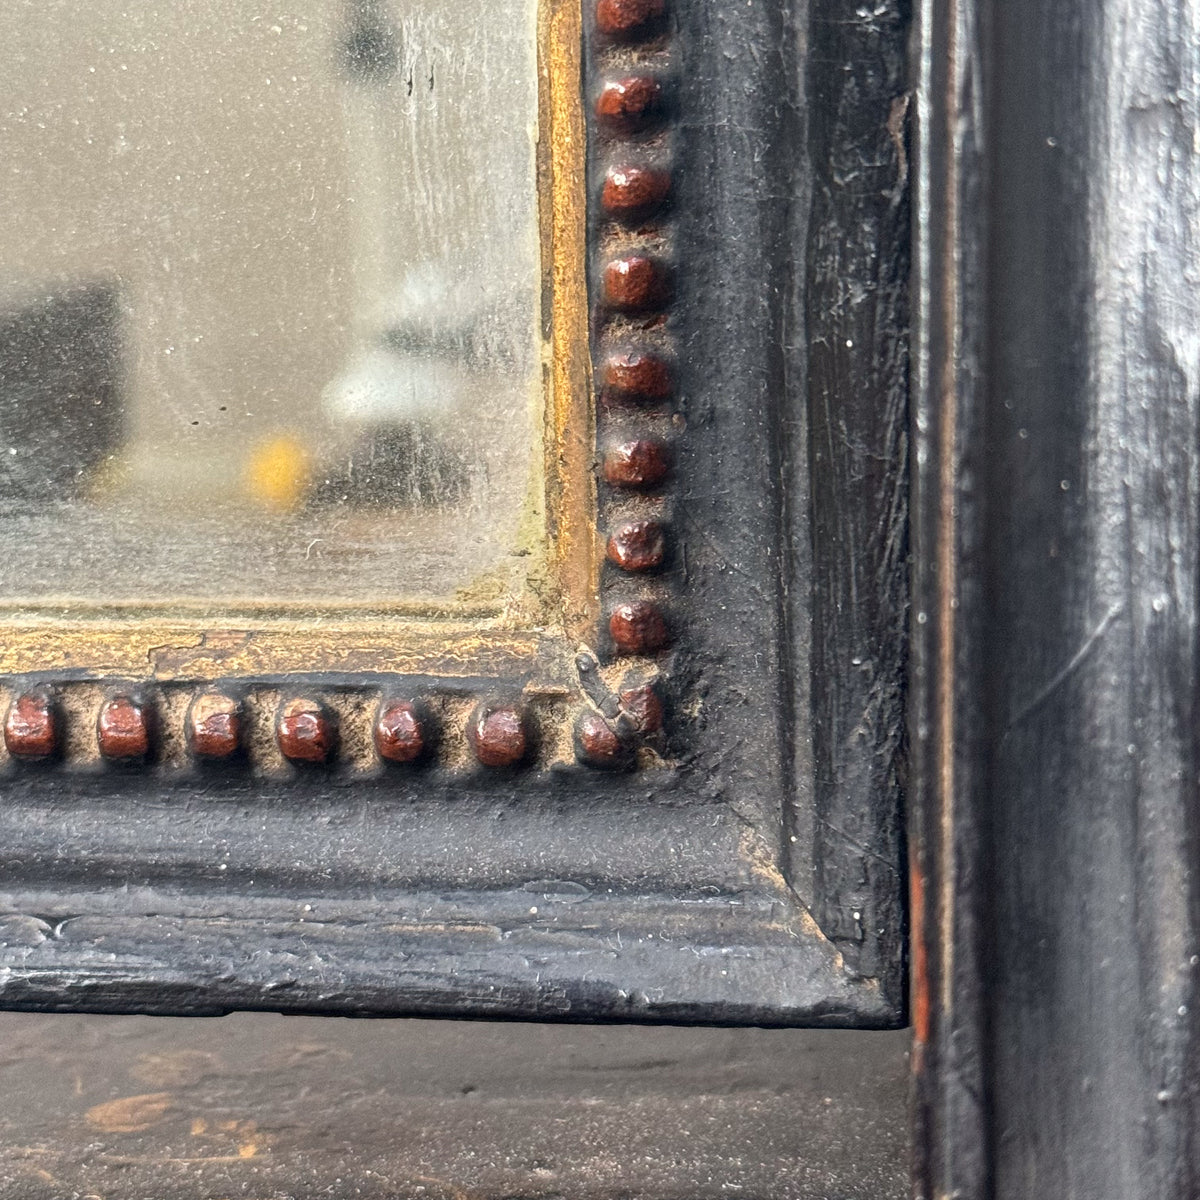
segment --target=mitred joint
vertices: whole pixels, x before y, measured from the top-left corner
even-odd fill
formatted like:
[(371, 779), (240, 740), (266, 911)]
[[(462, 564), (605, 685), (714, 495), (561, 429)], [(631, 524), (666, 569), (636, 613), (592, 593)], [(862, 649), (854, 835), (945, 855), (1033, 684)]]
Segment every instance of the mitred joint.
[(577, 760), (584, 765), (603, 770), (614, 770), (629, 767), (634, 759), (633, 747), (627, 739), (622, 737), (599, 713), (586, 709), (578, 718), (574, 730), (574, 748)]
[(595, 109), (598, 120), (613, 133), (632, 134), (651, 126), (661, 114), (663, 106), (663, 93), (661, 83), (653, 76), (641, 75), (608, 81), (603, 87), (597, 99)]
[(468, 724), (468, 740), (477, 760), (486, 767), (495, 768), (513, 767), (522, 763), (529, 753), (531, 741), (525, 709), (516, 705), (494, 704), (484, 703), (474, 710)]
[(612, 531), (607, 544), (607, 556), (610, 562), (623, 570), (631, 572), (645, 572), (654, 570), (662, 565), (665, 555), (665, 537), (663, 527), (659, 522), (651, 520), (625, 522)]
[(58, 709), (50, 693), (45, 691), (25, 692), (13, 699), (6, 714), (4, 726), (4, 739), (8, 752), (15, 757), (25, 760), (44, 760), (57, 755), (60, 731)]
[(670, 632), (664, 616), (658, 606), (650, 601), (634, 601), (618, 605), (611, 614), (609, 624), (610, 635), (617, 650), (624, 654), (653, 654), (666, 648), (670, 643)]
[(666, 13), (665, 0), (598, 0), (595, 10), (597, 31), (611, 38), (626, 41), (644, 38), (658, 31), (662, 24)]
[(149, 702), (128, 694), (117, 694), (106, 700), (100, 711), (97, 722), (97, 740), (100, 754), (108, 760), (129, 762), (146, 759), (152, 753), (155, 730), (155, 709)]
[(670, 292), (669, 274), (665, 265), (657, 259), (642, 254), (631, 254), (615, 259), (606, 265), (603, 272), (604, 301), (611, 310), (629, 313), (642, 313), (661, 309), (667, 302)]
[(336, 749), (337, 733), (333, 716), (321, 702), (311, 697), (298, 697), (284, 702), (279, 709), (276, 726), (277, 743), (282, 754), (291, 762), (314, 764), (328, 762)]
[(401, 763), (414, 763), (423, 758), (429, 750), (431, 738), (429, 718), (422, 705), (415, 701), (407, 700), (394, 700), (381, 706), (373, 731), (374, 744), (379, 755), (388, 762)]
[(611, 217), (622, 220), (636, 220), (648, 216), (663, 206), (671, 195), (672, 177), (669, 171), (652, 168), (633, 166), (613, 167), (607, 174), (601, 193), (601, 207)]
[(194, 696), (185, 719), (185, 735), (188, 746), (193, 755), (203, 759), (216, 760), (228, 759), (237, 754), (241, 746), (243, 730), (243, 711), (241, 703), (236, 698), (220, 692), (205, 692)]

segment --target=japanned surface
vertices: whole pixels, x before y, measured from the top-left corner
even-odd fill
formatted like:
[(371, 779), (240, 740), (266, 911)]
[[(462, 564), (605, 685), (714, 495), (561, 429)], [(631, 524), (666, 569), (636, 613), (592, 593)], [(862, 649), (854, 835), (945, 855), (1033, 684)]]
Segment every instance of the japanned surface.
[(1200, 1190), (1196, 1078), (1200, 1050), (1196, 700), (1197, 552), (1200, 542), (1196, 269), (1200, 183), (1197, 14), (1193, 4), (1034, 0), (1002, 5), (939, 1), (922, 5), (921, 155), (917, 559), (914, 791), (918, 856), (914, 1009), (919, 1075), (918, 1194), (1085, 1200), (1191, 1200)]
[(792, 1031), (582, 1027), (415, 1021), (374, 1023), (248, 1015), (211, 1020), (8, 1015), (0, 1016), (0, 1082), (8, 1101), (0, 1110), (0, 1198), (51, 1200), (74, 1194), (114, 1200), (211, 1200), (216, 1196), (304, 1200), (315, 1196), (495, 1200), (502, 1197), (667, 1200), (735, 1196), (755, 1200), (897, 1200), (904, 1195), (906, 1036)]

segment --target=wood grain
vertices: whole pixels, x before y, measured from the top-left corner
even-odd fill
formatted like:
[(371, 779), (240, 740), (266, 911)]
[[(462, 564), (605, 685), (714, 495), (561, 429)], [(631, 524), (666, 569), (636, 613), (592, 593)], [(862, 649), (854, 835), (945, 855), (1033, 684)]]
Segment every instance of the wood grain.
[(119, 1200), (206, 1200), (229, 1196), (298, 1200), (351, 1194), (366, 1200), (551, 1200), (562, 1195), (591, 1200), (631, 1195), (679, 1200), (721, 1200), (731, 1194), (823, 1200), (830, 1195), (897, 1200), (905, 1196), (905, 1036), (792, 1031), (607, 1028), (483, 1022), (361, 1022), (248, 1014), (216, 1020), (47, 1016), (0, 1014), (0, 1079), (7, 1101), (0, 1109), (0, 1195), (18, 1200), (58, 1200), (73, 1195)]

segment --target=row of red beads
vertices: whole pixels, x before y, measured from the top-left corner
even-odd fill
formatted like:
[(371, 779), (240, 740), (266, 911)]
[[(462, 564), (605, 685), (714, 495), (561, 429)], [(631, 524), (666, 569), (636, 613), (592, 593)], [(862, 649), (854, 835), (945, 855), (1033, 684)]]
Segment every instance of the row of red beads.
[[(140, 764), (154, 760), (159, 744), (160, 710), (151, 695), (133, 689), (115, 691), (104, 699), (95, 721), (96, 748), (104, 760)], [(476, 761), (485, 768), (518, 768), (536, 759), (536, 723), (525, 703), (494, 700), (477, 703), (466, 724), (466, 740)], [(192, 697), (184, 719), (184, 735), (190, 755), (199, 760), (231, 761), (245, 756), (248, 719), (244, 702), (232, 693), (204, 689)], [(3, 739), (11, 757), (25, 762), (58, 759), (65, 750), (66, 716), (53, 689), (36, 687), (15, 695), (4, 717)], [(274, 737), (281, 756), (296, 764), (326, 764), (338, 757), (339, 732), (336, 714), (318, 696), (300, 694), (281, 700), (274, 715)], [(440, 732), (429, 705), (421, 698), (390, 698), (381, 701), (373, 719), (371, 737), (380, 760), (416, 765), (434, 760)], [(620, 692), (622, 710), (636, 735), (653, 736), (661, 726), (661, 704), (652, 685), (638, 685)], [(585, 720), (577, 725), (576, 751), (581, 761), (587, 761)]]
[[(676, 388), (675, 372), (663, 333), (674, 289), (673, 271), (662, 249), (673, 199), (668, 92), (664, 69), (669, 49), (667, 0), (597, 0), (594, 11), (595, 49), (601, 77), (594, 98), (594, 131), (602, 167), (595, 226), (599, 243), (620, 246), (600, 261), (593, 299), (596, 356), (598, 360), (598, 424), (602, 487), (607, 490), (606, 558), (612, 570), (640, 584), (608, 609), (607, 632), (618, 655), (654, 656), (669, 648), (674, 638), (672, 622), (653, 579), (668, 563), (673, 548), (664, 492), (675, 467), (671, 417)], [(621, 732), (610, 715), (595, 713), (580, 722), (591, 748), (580, 756), (595, 766), (612, 765), (621, 753)]]

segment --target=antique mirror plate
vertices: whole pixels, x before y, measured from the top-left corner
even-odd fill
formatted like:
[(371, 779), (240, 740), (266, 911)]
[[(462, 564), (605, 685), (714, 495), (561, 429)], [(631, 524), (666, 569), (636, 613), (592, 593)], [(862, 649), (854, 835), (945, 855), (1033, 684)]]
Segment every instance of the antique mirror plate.
[(0, 23), (7, 64), (0, 83), (0, 141), (5, 145), (0, 243), (0, 541), (21, 551), (0, 556), (0, 604), (11, 609), (152, 605), (220, 613), (249, 606), (374, 604), (520, 594), (528, 568), (545, 557), (540, 448), (543, 399), (537, 161), (537, 13), (535, 0), (501, 0), (484, 32), (453, 3), (332, 0), (285, 11), (239, 0), (188, 6), (52, 1), (5, 5)]

